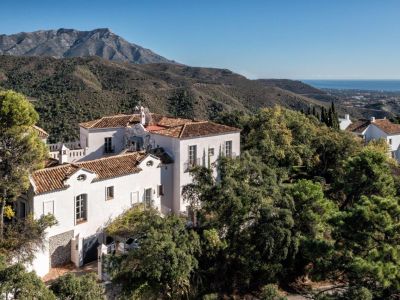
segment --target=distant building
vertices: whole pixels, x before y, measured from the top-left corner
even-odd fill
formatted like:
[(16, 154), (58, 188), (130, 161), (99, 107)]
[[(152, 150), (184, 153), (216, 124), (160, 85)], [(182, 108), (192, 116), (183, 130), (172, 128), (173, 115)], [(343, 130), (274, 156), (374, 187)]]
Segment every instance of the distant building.
[(339, 118), (339, 126), (341, 130), (345, 130), (351, 123), (352, 125), (352, 121), (350, 120), (350, 116), (349, 114), (345, 114), (345, 118)]
[(383, 139), (388, 143), (390, 151), (390, 156), (396, 160), (400, 161), (400, 125), (393, 123), (387, 119), (376, 119), (375, 117), (371, 117), (370, 121), (365, 119), (355, 121), (346, 128), (346, 130), (362, 138), (367, 142), (374, 140)]
[[(193, 181), (190, 172), (194, 166), (211, 167), (218, 176), (215, 166), (220, 156), (235, 157), (240, 154), (240, 130), (235, 128), (207, 121), (173, 118), (150, 113), (142, 107), (136, 113), (128, 115), (118, 115), (105, 117), (80, 124), (80, 139), (76, 142), (49, 144), (50, 156), (46, 168), (30, 174), (31, 187), (28, 193), (17, 201), (16, 209), (19, 217), (23, 218), (30, 212), (37, 218), (51, 212), (59, 223), (47, 230), (47, 240), (44, 249), (38, 252), (31, 267), (42, 277), (52, 268), (72, 261), (76, 266), (80, 266), (97, 258), (97, 246), (107, 240), (103, 233), (103, 228), (114, 218), (133, 205), (140, 203), (154, 207), (162, 213), (188, 213), (187, 205), (181, 195), (183, 186)], [(48, 135), (43, 135), (45, 143)]]

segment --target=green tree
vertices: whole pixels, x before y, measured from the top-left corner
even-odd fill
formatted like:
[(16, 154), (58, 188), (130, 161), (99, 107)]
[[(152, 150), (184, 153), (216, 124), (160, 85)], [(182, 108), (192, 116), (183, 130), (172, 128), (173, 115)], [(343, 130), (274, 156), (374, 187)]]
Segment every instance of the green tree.
[[(299, 238), (298, 250), (292, 263), (291, 280), (296, 280), (300, 277), (307, 277), (311, 272), (318, 273), (319, 270), (324, 269), (328, 257), (332, 254), (334, 241), (331, 236), (332, 227), (329, 220), (338, 213), (337, 207), (333, 201), (326, 199), (322, 187), (320, 183), (315, 183), (309, 180), (303, 179), (289, 186), (289, 193), (293, 199), (293, 218), (295, 223), (293, 231)], [(290, 264), (285, 272), (290, 272)]]
[(31, 214), (27, 218), (14, 220), (5, 226), (4, 237), (0, 242), (0, 256), (4, 256), (9, 261), (28, 262), (32, 260), (36, 251), (41, 248), (45, 239), (46, 231), (47, 228), (56, 224), (57, 223), (53, 215), (49, 215), (43, 216), (36, 220), (35, 220)]
[(342, 174), (338, 174), (337, 178), (336, 187), (337, 190), (344, 193), (341, 201), (341, 208), (352, 205), (358, 201), (361, 196), (370, 196), (375, 195), (385, 197), (395, 195), (396, 191), (393, 178), (388, 160), (388, 155), (370, 148), (366, 148), (354, 156), (349, 158), (345, 161)]
[(33, 107), (26, 98), (22, 95), (12, 91), (0, 92), (0, 128), (3, 128), (0, 132), (0, 170), (0, 240), (3, 240), (4, 230), (4, 220), (7, 204), (15, 200), (19, 195), (27, 190), (29, 186), (29, 173), (34, 170), (43, 166), (43, 161), (47, 155), (47, 151), (45, 146), (31, 128), (38, 121), (38, 116)]
[(285, 109), (278, 107), (265, 109), (254, 115), (248, 118), (243, 118), (242, 133), (242, 149), (248, 151), (253, 155), (258, 156), (262, 158), (262, 162), (276, 169), (278, 175), (283, 179), (287, 177), (302, 177), (309, 178), (315, 176), (319, 176), (326, 177), (330, 182), (343, 167), (343, 162), (357, 151), (359, 146), (352, 136), (346, 132), (335, 131), (319, 123), (317, 119), (308, 117), (298, 112)]
[(179, 88), (174, 92), (172, 96), (168, 98), (168, 111), (172, 116), (179, 117), (190, 118), (194, 118), (194, 107), (195, 97), (192, 91), (188, 88)]
[(222, 158), (219, 166), (220, 180), (214, 181), (203, 177), (212, 174), (199, 170), (193, 176), (200, 175), (194, 182), (197, 186), (197, 196), (201, 203), (201, 208), (199, 212), (199, 225), (197, 229), (201, 235), (202, 245), (202, 254), (199, 259), (200, 269), (194, 281), (200, 293), (207, 294), (211, 292), (228, 293), (235, 291), (245, 292), (255, 290), (266, 283), (278, 281), (278, 276), (282, 271), (282, 264), (294, 250), (290, 250), (296, 247), (297, 238), (291, 234), (294, 223), (291, 213), (289, 199), (285, 198), (277, 182), (277, 177), (273, 170), (262, 163), (260, 158), (244, 153), (240, 159), (234, 160)]
[(56, 299), (53, 293), (49, 290), (47, 288), (39, 277), (33, 272), (27, 272), (22, 264), (15, 264), (7, 267), (4, 261), (4, 257), (0, 257), (1, 260), (0, 265), (0, 296), (5, 298), (1, 299), (26, 299), (49, 300)]
[(382, 197), (373, 195), (369, 197), (363, 196), (351, 207), (337, 215), (333, 221), (335, 225), (334, 235), (336, 242), (335, 267), (345, 275), (351, 288), (357, 289), (364, 288), (368, 289), (376, 299), (389, 299), (400, 293), (400, 251), (399, 247), (400, 239), (400, 203), (398, 198), (392, 197)]
[(56, 295), (57, 299), (63, 300), (67, 300), (71, 299), (76, 300), (98, 300), (104, 298), (104, 290), (101, 285), (97, 282), (95, 274), (91, 273), (86, 275), (78, 276), (71, 274), (67, 274), (58, 278), (51, 284), (50, 289)]
[(128, 214), (129, 218), (122, 216), (116, 220), (117, 224), (135, 224), (131, 227), (126, 225), (122, 231), (118, 230), (119, 225), (115, 226), (111, 223), (111, 229), (106, 232), (129, 237), (137, 237), (139, 246), (125, 254), (121, 254), (109, 257), (107, 268), (114, 282), (122, 286), (124, 293), (137, 299), (180, 298), (190, 293), (190, 278), (198, 264), (195, 255), (200, 249), (198, 235), (193, 231), (186, 228), (184, 220), (174, 215), (170, 215), (163, 218), (155, 210), (142, 210), (135, 208)]

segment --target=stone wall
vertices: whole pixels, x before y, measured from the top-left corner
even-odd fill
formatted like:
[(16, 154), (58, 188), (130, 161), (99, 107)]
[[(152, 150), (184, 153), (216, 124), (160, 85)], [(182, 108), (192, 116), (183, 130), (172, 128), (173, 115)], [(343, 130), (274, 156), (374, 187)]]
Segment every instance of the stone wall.
[(66, 232), (53, 236), (49, 238), (49, 245), (50, 263), (50, 267), (55, 267), (67, 264), (71, 261), (71, 240), (74, 236), (74, 232), (75, 231), (71, 230)]

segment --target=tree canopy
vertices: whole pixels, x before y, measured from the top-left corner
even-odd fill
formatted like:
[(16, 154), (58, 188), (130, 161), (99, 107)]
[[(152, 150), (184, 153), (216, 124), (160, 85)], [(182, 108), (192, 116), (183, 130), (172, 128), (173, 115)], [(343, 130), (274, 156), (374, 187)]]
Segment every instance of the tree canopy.
[(140, 207), (136, 207), (116, 220), (117, 224), (134, 224), (134, 226), (123, 226), (123, 230), (119, 231), (117, 226), (112, 224), (107, 231), (110, 234), (136, 238), (139, 247), (131, 251), (111, 257), (106, 266), (115, 284), (122, 286), (125, 295), (141, 299), (157, 299), (161, 297), (176, 299), (189, 295), (191, 288), (190, 279), (198, 264), (195, 254), (199, 251), (199, 240), (196, 233), (186, 229), (184, 220), (174, 215), (170, 215), (163, 218), (155, 210), (144, 210)]
[(0, 132), (0, 232), (0, 242), (3, 238), (4, 230), (4, 220), (6, 209), (6, 205), (16, 200), (16, 198), (28, 189), (29, 185), (29, 173), (43, 166), (44, 159), (47, 157), (47, 150), (44, 144), (33, 130), (32, 127), (38, 120), (38, 116), (30, 102), (21, 94), (11, 91), (2, 91), (0, 94), (0, 126), (2, 129)]

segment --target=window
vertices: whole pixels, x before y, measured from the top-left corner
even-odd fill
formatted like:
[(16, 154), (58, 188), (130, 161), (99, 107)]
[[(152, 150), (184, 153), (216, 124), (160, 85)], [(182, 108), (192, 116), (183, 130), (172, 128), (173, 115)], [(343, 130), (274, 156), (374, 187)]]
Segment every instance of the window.
[(164, 194), (164, 192), (163, 185), (159, 185), (158, 188), (158, 196), (163, 196)]
[(152, 189), (150, 188), (146, 189), (145, 190), (144, 200), (145, 202), (145, 207), (151, 207), (152, 205)]
[(85, 194), (80, 194), (82, 195), (78, 195), (75, 200), (75, 218), (76, 224), (78, 224), (86, 221), (87, 219), (87, 195)]
[(107, 153), (113, 153), (112, 140), (112, 138), (110, 137), (106, 137), (104, 140), (104, 152)]
[(232, 141), (226, 141), (225, 144), (225, 156), (230, 157), (232, 157)]
[(82, 174), (80, 174), (77, 178), (78, 181), (82, 181), (86, 180), (86, 175)]
[(106, 187), (106, 200), (110, 200), (114, 199), (114, 186), (108, 186), (110, 187)]
[(26, 202), (24, 201), (20, 201), (18, 204), (19, 215), (17, 216), (22, 219), (24, 219), (25, 218), (27, 214), (26, 209)]
[(137, 191), (135, 192), (131, 192), (131, 205), (134, 205), (139, 203), (140, 202), (139, 197), (139, 192)]
[(392, 145), (392, 140), (393, 139), (389, 138), (389, 145)]
[(153, 160), (152, 162), (151, 160), (147, 162), (146, 165), (146, 166), (151, 167), (149, 166), (153, 166), (154, 162), (153, 164)]
[(208, 156), (214, 156), (214, 148), (209, 148), (208, 151)]
[(194, 166), (196, 165), (197, 157), (197, 147), (196, 145), (192, 145), (190, 146), (189, 147), (189, 164), (190, 166)]

